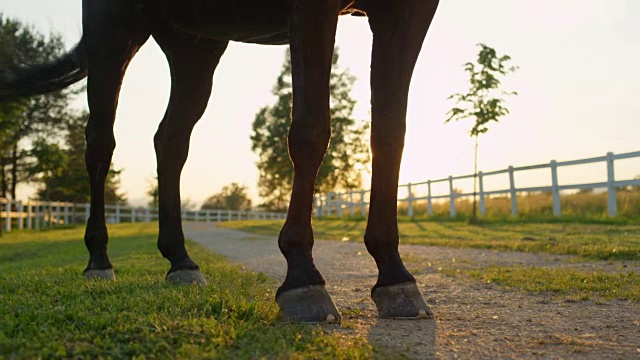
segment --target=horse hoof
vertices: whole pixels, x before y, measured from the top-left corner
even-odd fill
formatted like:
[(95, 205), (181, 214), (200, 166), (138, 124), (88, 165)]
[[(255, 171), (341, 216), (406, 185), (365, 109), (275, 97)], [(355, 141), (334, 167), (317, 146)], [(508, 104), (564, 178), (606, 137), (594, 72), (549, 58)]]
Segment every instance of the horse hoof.
[(330, 296), (323, 285), (313, 285), (310, 286), (292, 289), (281, 293), (275, 298), (280, 308), (284, 321), (302, 323), (340, 323), (340, 315)]
[(83, 272), (83, 277), (86, 279), (94, 279), (111, 280), (115, 280), (115, 274), (113, 270), (114, 269), (88, 269)]
[(179, 285), (183, 284), (188, 285), (192, 284), (201, 285), (206, 285), (206, 282), (200, 270), (177, 270), (172, 272), (171, 272), (166, 275), (166, 281), (173, 284)]
[(402, 319), (412, 319), (433, 318), (434, 314), (426, 303), (415, 282), (407, 282), (393, 285), (375, 288), (372, 292), (372, 298), (378, 310), (379, 316), (383, 318)]

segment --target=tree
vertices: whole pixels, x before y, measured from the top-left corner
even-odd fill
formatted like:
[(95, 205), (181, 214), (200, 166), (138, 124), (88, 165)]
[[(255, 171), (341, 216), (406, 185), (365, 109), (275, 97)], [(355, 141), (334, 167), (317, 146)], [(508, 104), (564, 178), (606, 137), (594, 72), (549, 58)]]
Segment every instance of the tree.
[(494, 49), (484, 44), (477, 44), (480, 48), (476, 63), (469, 62), (464, 65), (465, 70), (469, 75), (470, 88), (466, 94), (453, 94), (447, 99), (453, 99), (460, 105), (451, 109), (445, 122), (457, 121), (469, 118), (474, 120), (474, 124), (469, 133), (475, 140), (474, 157), (474, 188), (472, 222), (476, 222), (476, 202), (478, 163), (478, 137), (488, 131), (488, 124), (493, 121), (498, 123), (500, 118), (508, 114), (509, 110), (504, 105), (504, 99), (499, 96), (517, 95), (517, 92), (507, 92), (499, 90), (501, 86), (501, 78), (517, 70), (517, 67), (506, 65), (512, 59), (507, 55), (499, 56)]
[(252, 203), (247, 194), (247, 187), (234, 182), (222, 188), (221, 192), (213, 195), (206, 199), (200, 210), (214, 210), (218, 209), (227, 210), (241, 210), (243, 211), (250, 210)]
[[(36, 96), (0, 104), (0, 196), (16, 199), (16, 189), (18, 184), (29, 180), (35, 174), (29, 170), (34, 168), (34, 153), (38, 152), (42, 157), (45, 150), (56, 151), (55, 146), (49, 146), (60, 140), (60, 133), (69, 114), (68, 106), (69, 98), (75, 91), (67, 89), (40, 96)], [(31, 64), (48, 62), (59, 56), (64, 49), (60, 36), (54, 35), (47, 38), (17, 21), (5, 18), (0, 13), (0, 62), (4, 72), (0, 76), (8, 76), (13, 70), (17, 71), (27, 63)], [(39, 145), (39, 149), (34, 148)]]
[[(337, 68), (339, 56), (336, 48), (332, 61), (332, 70), (330, 80), (331, 101), (330, 106), (332, 138), (316, 179), (316, 191), (328, 192), (337, 190), (358, 188), (362, 186), (362, 174), (370, 160), (366, 134), (369, 128), (369, 123), (355, 121), (353, 117), (353, 110), (356, 102), (350, 95), (355, 78), (346, 70), (339, 71)], [(291, 191), (293, 178), (293, 168), (288, 151), (287, 138), (291, 121), (292, 88), (291, 77), (291, 63), (288, 51), (282, 68), (272, 92), (277, 98), (275, 104), (261, 108), (254, 119), (251, 138), (253, 151), (260, 157), (257, 163), (259, 171), (258, 193), (266, 200), (261, 206), (272, 210), (281, 211), (286, 209)]]
[[(64, 145), (52, 144), (43, 141), (37, 142), (34, 146), (33, 156), (37, 159), (34, 166), (29, 170), (43, 186), (38, 192), (39, 198), (45, 200), (65, 201), (79, 203), (90, 202), (90, 185), (85, 163), (85, 154), (86, 144), (84, 136), (84, 128), (88, 118), (88, 112), (68, 118), (65, 124), (64, 139)], [(105, 204), (127, 204), (127, 198), (119, 192), (120, 183), (119, 176), (123, 170), (112, 170), (108, 173), (105, 185)]]

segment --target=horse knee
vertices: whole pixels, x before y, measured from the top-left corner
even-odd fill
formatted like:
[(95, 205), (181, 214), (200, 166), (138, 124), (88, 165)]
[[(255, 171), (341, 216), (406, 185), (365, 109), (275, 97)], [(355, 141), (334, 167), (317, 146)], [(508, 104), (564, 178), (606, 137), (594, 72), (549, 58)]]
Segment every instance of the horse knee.
[[(115, 138), (112, 131), (108, 130), (103, 131), (99, 131), (89, 122), (85, 133), (87, 144), (85, 154), (85, 158), (88, 170), (91, 172), (102, 170), (101, 172), (107, 173), (116, 144)], [(103, 165), (107, 162), (107, 166)]]
[(162, 125), (154, 137), (154, 145), (156, 153), (158, 174), (160, 175), (166, 172), (172, 172), (181, 169), (186, 161), (188, 155), (190, 130), (182, 128), (180, 131), (167, 129)]
[(309, 121), (302, 124), (298, 124), (294, 121), (291, 127), (288, 138), (288, 144), (290, 156), (295, 167), (299, 167), (306, 164), (311, 164), (316, 167), (319, 167), (324, 157), (330, 139), (331, 133), (330, 123), (328, 119), (318, 119), (318, 121)]

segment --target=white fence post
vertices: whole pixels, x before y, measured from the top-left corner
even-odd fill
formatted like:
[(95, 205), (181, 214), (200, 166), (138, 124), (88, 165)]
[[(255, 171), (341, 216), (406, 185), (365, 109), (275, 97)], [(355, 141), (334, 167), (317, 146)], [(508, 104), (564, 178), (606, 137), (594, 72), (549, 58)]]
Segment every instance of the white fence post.
[(366, 217), (366, 211), (365, 194), (365, 190), (361, 190), (360, 193), (360, 211), (362, 216), (365, 217)]
[(116, 210), (115, 217), (115, 221), (117, 224), (121, 223), (121, 208), (119, 204), (116, 204), (116, 207), (115, 212)]
[(206, 211), (206, 222), (210, 222), (211, 220), (210, 214), (210, 210), (208, 208)]
[(88, 223), (90, 215), (90, 203), (86, 203), (84, 204), (85, 208), (85, 223)]
[(51, 202), (52, 201), (49, 201), (47, 206), (48, 224), (48, 228), (51, 228), (53, 223), (53, 206)]
[(322, 209), (321, 213), (323, 217), (326, 217), (328, 214), (329, 205), (328, 194), (323, 194), (325, 195), (321, 197), (321, 205)]
[(450, 200), (450, 217), (455, 217), (456, 215), (456, 209), (455, 200), (456, 196), (453, 184), (453, 177), (449, 176), (448, 180), (449, 180)]
[(61, 212), (60, 203), (56, 203), (55, 211), (55, 215), (56, 225), (58, 225), (60, 224), (60, 220), (62, 216), (61, 217)]
[(326, 195), (324, 198), (321, 194), (318, 198), (319, 204), (319, 209), (318, 216), (321, 218), (325, 216), (326, 207), (325, 203)]
[(11, 201), (7, 199), (5, 203), (5, 230), (6, 232), (10, 232), (11, 230), (11, 218), (10, 214), (11, 208)]
[(332, 210), (331, 208), (333, 200), (333, 198), (332, 200), (333, 192), (328, 192), (326, 196), (326, 212), (327, 216), (330, 216), (332, 212), (331, 210)]
[(516, 190), (515, 185), (514, 171), (513, 166), (509, 166), (508, 170), (509, 176), (510, 187), (511, 209), (512, 216), (517, 216), (518, 211), (517, 204), (517, 194)]
[(407, 199), (408, 205), (408, 217), (411, 219), (413, 219), (414, 214), (413, 203), (412, 184), (408, 182), (407, 187), (408, 195)]
[(19, 230), (22, 230), (23, 228), (23, 206), (22, 201), (18, 201), (17, 204), (17, 211), (18, 215), (17, 220), (17, 226)]
[(69, 224), (69, 210), (68, 203), (64, 203), (63, 207), (64, 219), (64, 224), (67, 225)]
[(557, 163), (554, 159), (550, 163), (551, 172), (552, 180), (552, 195), (553, 213), (555, 217), (561, 217), (561, 204), (558, 183), (557, 167)]
[(353, 218), (355, 209), (354, 206), (353, 194), (353, 190), (351, 188), (349, 191), (349, 202), (350, 218)]
[(34, 212), (34, 220), (33, 218), (34, 224), (34, 228), (37, 230), (41, 229), (40, 228), (40, 224), (41, 220), (40, 215), (41, 217), (41, 205), (40, 203), (36, 203), (33, 210)]
[(432, 199), (431, 184), (431, 180), (428, 180), (427, 183), (427, 212), (428, 216), (433, 216), (433, 208)]
[(617, 204), (615, 183), (614, 164), (614, 158), (612, 152), (608, 152), (606, 161), (607, 165), (607, 176), (608, 208), (608, 212), (609, 216), (613, 217), (617, 216)]
[(320, 217), (319, 211), (320, 212), (319, 206), (319, 202), (318, 195), (314, 193), (313, 204), (314, 213), (317, 219), (318, 218)]
[(343, 209), (342, 204), (343, 206), (342, 199), (342, 193), (336, 193), (337, 200), (336, 203), (338, 216), (341, 220), (343, 217)]
[(28, 201), (26, 205), (27, 207), (27, 229), (33, 229), (33, 219), (32, 206), (31, 201)]
[(483, 177), (483, 172), (479, 170), (478, 175), (479, 199), (479, 211), (482, 217), (486, 215), (486, 207), (484, 190)]

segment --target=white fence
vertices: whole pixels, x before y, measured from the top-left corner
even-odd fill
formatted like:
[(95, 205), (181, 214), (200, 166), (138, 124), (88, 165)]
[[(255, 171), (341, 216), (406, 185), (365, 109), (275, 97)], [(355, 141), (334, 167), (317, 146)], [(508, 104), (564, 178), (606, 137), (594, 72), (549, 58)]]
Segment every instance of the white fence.
[[(640, 158), (640, 151), (618, 154), (608, 153), (604, 156), (584, 159), (558, 162), (553, 159), (550, 163), (518, 167), (510, 166), (506, 169), (487, 172), (478, 172), (477, 176), (478, 186), (478, 207), (481, 215), (486, 215), (486, 200), (489, 196), (509, 194), (511, 204), (511, 213), (514, 217), (518, 213), (517, 193), (545, 192), (551, 192), (553, 213), (555, 217), (560, 217), (562, 213), (560, 198), (560, 191), (569, 190), (606, 188), (607, 194), (607, 206), (609, 216), (614, 217), (618, 214), (616, 191), (620, 188), (630, 186), (640, 186), (640, 179), (615, 180), (614, 161), (623, 159)], [(456, 199), (467, 196), (474, 196), (473, 192), (467, 193), (456, 192), (455, 181), (473, 179), (474, 174), (459, 176), (450, 176), (446, 178), (416, 183), (400, 185), (399, 189), (406, 188), (407, 197), (397, 201), (407, 203), (408, 216), (412, 218), (416, 215), (415, 202), (420, 201), (427, 201), (426, 214), (433, 217), (433, 204), (434, 200), (448, 199), (450, 216), (455, 217), (457, 213), (456, 208)], [(316, 217), (335, 216), (343, 218), (347, 212), (350, 217), (357, 215), (366, 216), (369, 203), (370, 190), (355, 190), (339, 193), (330, 193), (316, 196), (314, 200)], [(606, 182), (575, 184), (559, 184), (558, 177), (558, 168), (568, 166), (597, 163), (606, 162)], [(550, 169), (551, 185), (516, 188), (515, 173), (520, 171), (537, 170), (540, 169)], [(494, 176), (508, 173), (509, 181), (509, 188), (487, 191), (484, 185), (487, 177)], [(432, 186), (440, 183), (448, 184), (449, 193), (441, 194), (432, 194)], [(422, 191), (427, 196), (415, 196), (414, 194), (420, 187), (427, 188)]]
[[(37, 229), (66, 224), (85, 224), (89, 219), (90, 203), (78, 204), (64, 202), (20, 201), (13, 201), (5, 199), (0, 199), (0, 217), (3, 221), (4, 230), (9, 232), (13, 229)], [(286, 213), (254, 211), (212, 210), (203, 210), (195, 211), (182, 209), (182, 219), (186, 221), (207, 222), (217, 222), (235, 220), (258, 220), (285, 219)], [(158, 209), (117, 205), (105, 205), (105, 215), (107, 223), (138, 222), (148, 222), (158, 220)]]

